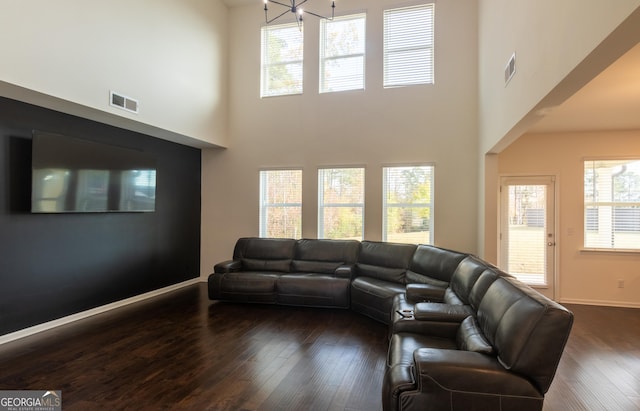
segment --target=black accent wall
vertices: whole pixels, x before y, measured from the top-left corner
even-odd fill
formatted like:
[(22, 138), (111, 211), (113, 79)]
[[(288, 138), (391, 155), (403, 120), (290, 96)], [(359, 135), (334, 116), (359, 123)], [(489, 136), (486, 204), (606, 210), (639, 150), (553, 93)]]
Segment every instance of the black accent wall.
[[(15, 331), (198, 277), (200, 258), (200, 216), (201, 154), (199, 149), (173, 143), (152, 137), (12, 100), (0, 97), (0, 335)], [(157, 158), (156, 212), (148, 213), (30, 214), (31, 176), (31, 135), (33, 129), (72, 136), (144, 151)]]

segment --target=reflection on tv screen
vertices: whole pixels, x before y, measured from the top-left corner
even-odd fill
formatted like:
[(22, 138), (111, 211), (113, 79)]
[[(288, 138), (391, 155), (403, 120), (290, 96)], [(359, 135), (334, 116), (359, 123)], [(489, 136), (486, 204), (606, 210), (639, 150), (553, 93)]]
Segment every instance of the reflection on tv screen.
[(72, 211), (77, 212), (136, 211), (155, 211), (155, 196), (156, 170), (126, 170), (122, 171), (106, 170), (34, 169), (33, 174), (33, 187), (32, 206), (33, 212), (51, 212), (55, 213)]
[(64, 136), (34, 132), (32, 164), (32, 212), (39, 213), (88, 212), (144, 212), (155, 211), (156, 179), (155, 159), (142, 152)]

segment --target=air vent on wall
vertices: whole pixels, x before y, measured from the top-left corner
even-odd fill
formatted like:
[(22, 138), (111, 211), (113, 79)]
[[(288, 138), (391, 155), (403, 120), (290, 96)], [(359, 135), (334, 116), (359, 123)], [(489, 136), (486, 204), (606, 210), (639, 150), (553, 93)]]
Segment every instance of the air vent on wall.
[(129, 112), (138, 113), (138, 101), (136, 100), (118, 93), (111, 91), (110, 94), (110, 105), (129, 111)]
[(504, 74), (505, 82), (505, 86), (507, 85), (514, 75), (515, 73), (516, 68), (515, 61), (515, 51), (510, 58), (505, 68)]

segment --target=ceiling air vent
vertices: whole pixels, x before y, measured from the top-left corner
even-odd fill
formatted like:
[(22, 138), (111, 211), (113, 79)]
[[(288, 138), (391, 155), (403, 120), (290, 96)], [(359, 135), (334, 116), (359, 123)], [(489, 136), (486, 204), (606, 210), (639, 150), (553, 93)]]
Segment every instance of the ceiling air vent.
[(515, 51), (510, 58), (505, 68), (504, 74), (505, 82), (505, 86), (507, 85), (514, 75), (516, 70), (515, 55)]
[(116, 107), (129, 111), (129, 112), (138, 113), (138, 101), (129, 97), (119, 94), (115, 92), (111, 91), (110, 94), (110, 105)]

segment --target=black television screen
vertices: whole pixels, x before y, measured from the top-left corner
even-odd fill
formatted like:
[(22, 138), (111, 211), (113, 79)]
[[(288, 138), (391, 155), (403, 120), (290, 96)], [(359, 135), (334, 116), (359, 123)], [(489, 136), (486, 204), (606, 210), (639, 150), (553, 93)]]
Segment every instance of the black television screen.
[(141, 151), (72, 137), (38, 131), (34, 131), (32, 149), (32, 169), (31, 212), (37, 213), (150, 212), (155, 210), (156, 184), (156, 171), (155, 158), (149, 154)]

